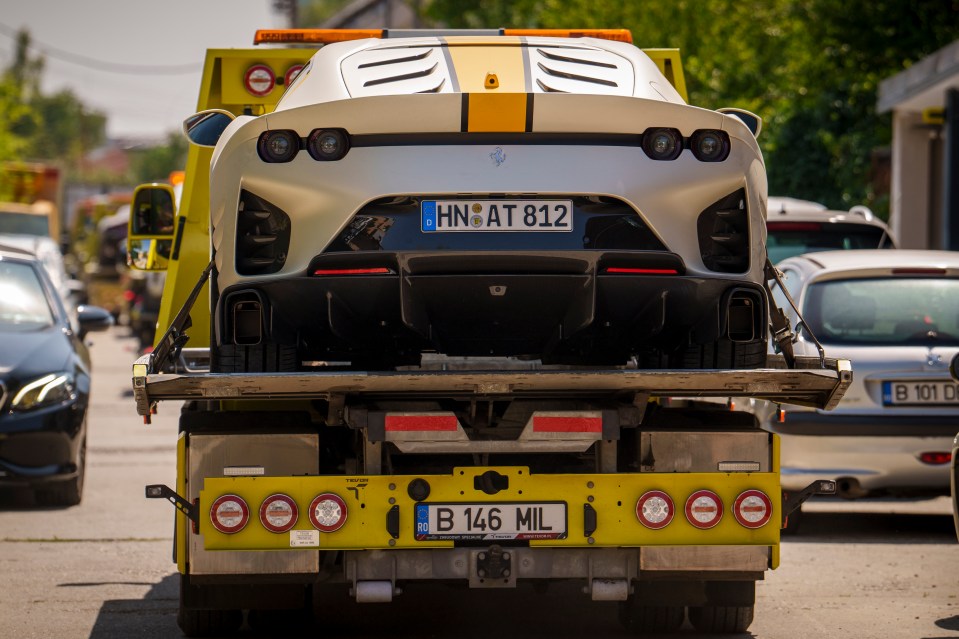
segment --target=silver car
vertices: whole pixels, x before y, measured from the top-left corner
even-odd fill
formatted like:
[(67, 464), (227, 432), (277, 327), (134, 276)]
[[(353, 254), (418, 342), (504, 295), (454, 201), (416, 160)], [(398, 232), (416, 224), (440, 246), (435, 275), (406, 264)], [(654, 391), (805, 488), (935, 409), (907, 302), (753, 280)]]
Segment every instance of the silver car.
[[(850, 498), (881, 494), (908, 495), (949, 494), (951, 453), (959, 419), (959, 383), (950, 376), (949, 364), (959, 350), (959, 252), (907, 250), (818, 251), (779, 262), (786, 288), (803, 314), (796, 348), (799, 354), (817, 354), (816, 337), (830, 356), (850, 359), (855, 379), (837, 408), (829, 413), (791, 407), (779, 414), (785, 419), (769, 419), (768, 428), (781, 436), (782, 485), (785, 491), (799, 490), (818, 477), (837, 478), (840, 495)], [(773, 292), (784, 308), (790, 307), (779, 288)]]

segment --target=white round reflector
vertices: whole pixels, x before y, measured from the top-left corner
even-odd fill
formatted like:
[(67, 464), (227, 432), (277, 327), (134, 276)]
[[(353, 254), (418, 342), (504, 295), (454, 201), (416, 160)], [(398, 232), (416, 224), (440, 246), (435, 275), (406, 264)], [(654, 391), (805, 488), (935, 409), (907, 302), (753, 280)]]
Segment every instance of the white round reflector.
[(302, 64), (294, 64), (288, 68), (284, 76), (284, 86), (288, 87), (292, 83), (303, 68), (305, 66)]
[(718, 524), (723, 515), (723, 504), (718, 495), (709, 490), (699, 490), (690, 495), (685, 504), (685, 511), (686, 517), (690, 524), (701, 529), (711, 528)]
[(636, 514), (639, 521), (649, 529), (662, 529), (672, 521), (674, 514), (674, 505), (672, 500), (665, 492), (655, 490), (644, 493), (637, 502)]
[(754, 529), (762, 527), (770, 520), (772, 513), (772, 503), (766, 494), (758, 490), (746, 490), (738, 496), (733, 505), (733, 514), (738, 523), (747, 528)]
[(244, 77), (244, 85), (248, 93), (256, 97), (263, 97), (271, 93), (275, 86), (276, 78), (272, 68), (263, 64), (255, 64), (246, 71)]
[(309, 514), (310, 520), (314, 527), (323, 532), (332, 532), (338, 530), (345, 522), (347, 518), (347, 510), (346, 503), (337, 495), (330, 493), (326, 493), (317, 496), (311, 503)]
[(293, 499), (283, 494), (274, 494), (264, 500), (259, 508), (259, 516), (261, 524), (268, 530), (275, 533), (281, 533), (291, 530), (298, 520), (298, 509)]
[(249, 519), (249, 509), (245, 501), (237, 495), (229, 494), (220, 497), (212, 503), (210, 512), (212, 524), (219, 531), (226, 534), (232, 534), (240, 531), (245, 527)]

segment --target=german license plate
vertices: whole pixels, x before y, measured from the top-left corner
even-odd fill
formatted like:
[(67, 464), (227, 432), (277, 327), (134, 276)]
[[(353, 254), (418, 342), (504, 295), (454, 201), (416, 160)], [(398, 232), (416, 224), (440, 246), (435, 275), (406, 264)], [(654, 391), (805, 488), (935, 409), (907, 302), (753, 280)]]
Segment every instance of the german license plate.
[(415, 505), (416, 540), (510, 540), (565, 539), (567, 534), (567, 506), (565, 502), (521, 503), (420, 503)]
[(959, 406), (959, 384), (949, 381), (940, 381), (918, 382), (913, 381), (909, 382), (883, 382), (883, 405), (944, 405)]
[(494, 231), (517, 232), (569, 232), (573, 231), (572, 200), (428, 200), (421, 203), (421, 231), (426, 232), (489, 232)]

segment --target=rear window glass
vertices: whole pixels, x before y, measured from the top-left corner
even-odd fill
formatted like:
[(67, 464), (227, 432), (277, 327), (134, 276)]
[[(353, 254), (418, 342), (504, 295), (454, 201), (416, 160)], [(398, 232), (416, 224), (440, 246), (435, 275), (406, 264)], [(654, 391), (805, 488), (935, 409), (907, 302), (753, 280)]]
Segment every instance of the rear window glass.
[(882, 228), (862, 224), (786, 222), (768, 222), (767, 227), (767, 248), (770, 261), (776, 263), (790, 257), (816, 251), (888, 248), (893, 248), (889, 237)]
[(5, 211), (0, 211), (0, 233), (13, 234), (21, 234), (39, 236), (45, 236), (49, 235), (49, 224), (48, 220), (45, 216)]
[(881, 278), (831, 281), (810, 285), (802, 308), (806, 323), (820, 341), (832, 343), (874, 345), (959, 345), (959, 279), (919, 277), (891, 277)]
[(7, 330), (30, 330), (50, 326), (53, 322), (53, 316), (41, 282), (36, 271), (28, 264), (0, 260), (0, 326)]

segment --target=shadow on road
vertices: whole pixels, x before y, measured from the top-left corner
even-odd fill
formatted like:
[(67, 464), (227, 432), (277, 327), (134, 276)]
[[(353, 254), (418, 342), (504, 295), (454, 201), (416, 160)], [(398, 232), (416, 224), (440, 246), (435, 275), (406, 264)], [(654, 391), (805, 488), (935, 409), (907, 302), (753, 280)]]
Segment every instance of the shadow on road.
[(785, 543), (866, 543), (953, 544), (957, 542), (952, 515), (914, 514), (803, 512), (797, 534), (782, 537)]
[[(170, 575), (154, 585), (142, 599), (124, 599), (104, 601), (90, 634), (90, 639), (116, 639), (125, 638), (148, 639), (168, 639), (182, 636), (176, 624), (176, 614), (178, 602), (178, 580), (176, 575)], [(64, 583), (61, 587), (77, 587), (107, 584)]]

